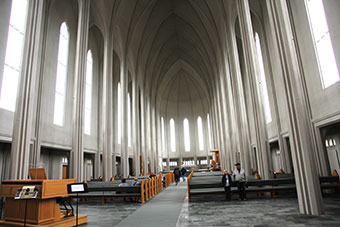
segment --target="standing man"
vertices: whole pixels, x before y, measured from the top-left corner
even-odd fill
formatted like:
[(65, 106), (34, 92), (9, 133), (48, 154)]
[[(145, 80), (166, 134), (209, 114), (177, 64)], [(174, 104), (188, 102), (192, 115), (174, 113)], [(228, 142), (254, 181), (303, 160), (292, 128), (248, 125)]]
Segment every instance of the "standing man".
[(180, 175), (181, 175), (179, 167), (177, 166), (174, 170), (173, 172), (174, 174), (176, 185), (177, 185), (180, 179)]
[(180, 171), (181, 171), (181, 175), (184, 183), (186, 177), (186, 173), (187, 171), (183, 165)]
[(246, 182), (246, 177), (245, 170), (242, 168), (241, 167), (239, 162), (238, 162), (235, 164), (236, 168), (233, 172), (233, 177), (236, 182), (238, 188), (239, 194), (239, 200), (247, 200), (246, 195), (246, 188), (245, 190)]
[(222, 185), (224, 186), (225, 192), (225, 197), (227, 201), (230, 201), (231, 197), (230, 193), (231, 189), (231, 185), (232, 181), (230, 174), (229, 174), (227, 169), (225, 169), (224, 174), (222, 178)]

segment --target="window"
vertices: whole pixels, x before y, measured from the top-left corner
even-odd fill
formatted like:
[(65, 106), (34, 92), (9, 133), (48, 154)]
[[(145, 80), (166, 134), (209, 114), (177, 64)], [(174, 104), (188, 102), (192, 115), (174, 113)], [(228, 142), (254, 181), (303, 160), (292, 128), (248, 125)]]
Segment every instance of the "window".
[(183, 163), (184, 166), (194, 166), (195, 165), (195, 161), (193, 160), (184, 160)]
[(161, 117), (161, 128), (162, 144), (162, 151), (164, 156), (166, 154), (165, 147), (165, 134), (164, 123), (164, 119), (165, 118)]
[(27, 5), (27, 1), (17, 0), (13, 0), (12, 4), (9, 24), (7, 41), (5, 58), (0, 98), (0, 108), (2, 108), (11, 111), (15, 111), (16, 100), (17, 94), (17, 90), (21, 68), (22, 53), (23, 49), (24, 41), (24, 36), (26, 20)]
[(127, 113), (128, 115), (128, 146), (131, 147), (131, 102), (130, 95), (128, 92), (128, 101), (127, 99), (128, 111), (127, 109), (128, 113)]
[(167, 163), (166, 162), (162, 162), (162, 166), (165, 167), (167, 166)]
[(329, 146), (333, 146), (333, 140), (331, 138), (329, 141)]
[(84, 130), (85, 134), (90, 135), (91, 129), (91, 115), (92, 95), (92, 88), (93, 68), (93, 59), (91, 50), (89, 50), (87, 54), (87, 60), (86, 77), (85, 96), (85, 112), (84, 121), (85, 119)]
[(325, 143), (326, 147), (330, 147), (329, 146), (328, 140), (325, 140)]
[(174, 167), (172, 166), (177, 166), (177, 161), (170, 161), (169, 164), (169, 166)]
[(190, 152), (190, 142), (189, 123), (188, 119), (184, 119), (183, 123), (184, 129), (184, 138), (185, 152)]
[(171, 119), (170, 122), (170, 138), (171, 152), (176, 152), (176, 146), (175, 131), (175, 123), (173, 119)]
[(69, 164), (68, 163), (68, 158), (67, 157), (63, 157), (62, 159), (62, 163), (65, 165)]
[(207, 119), (208, 129), (209, 143), (209, 147), (211, 150), (212, 146), (212, 142), (211, 133), (210, 118), (208, 113), (207, 115)]
[(335, 58), (333, 48), (329, 31), (322, 0), (307, 0), (307, 7), (309, 14), (311, 27), (312, 29), (313, 37), (316, 47), (317, 56), (318, 58), (321, 77), (323, 88), (326, 88), (339, 81), (340, 80), (339, 76), (338, 69)]
[(60, 27), (59, 42), (58, 56), (57, 65), (56, 86), (55, 93), (54, 116), (54, 124), (61, 126), (63, 126), (64, 122), (65, 99), (66, 93), (67, 68), (68, 56), (69, 39), (69, 35), (68, 28), (65, 22), (63, 22)]
[(198, 132), (198, 133), (199, 149), (202, 150), (204, 150), (204, 142), (203, 131), (202, 122), (202, 118), (199, 116), (197, 120)]
[(201, 165), (207, 165), (208, 163), (208, 161), (206, 160), (201, 160)]
[(255, 41), (257, 53), (258, 64), (260, 71), (260, 76), (259, 80), (260, 88), (262, 91), (262, 95), (263, 95), (262, 99), (264, 103), (265, 118), (267, 124), (271, 122), (272, 120), (271, 112), (270, 107), (269, 101), (268, 92), (265, 75), (263, 60), (261, 48), (260, 41), (258, 33), (255, 33)]
[(118, 144), (121, 144), (121, 88), (120, 83), (118, 83), (117, 90), (117, 120), (118, 121), (117, 128), (118, 126), (117, 131), (117, 140)]

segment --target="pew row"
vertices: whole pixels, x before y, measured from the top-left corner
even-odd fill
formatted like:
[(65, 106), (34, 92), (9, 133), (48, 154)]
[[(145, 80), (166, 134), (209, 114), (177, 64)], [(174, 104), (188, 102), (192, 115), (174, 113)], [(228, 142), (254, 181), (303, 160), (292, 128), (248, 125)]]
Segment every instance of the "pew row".
[[(163, 190), (162, 179), (162, 174), (151, 178), (144, 178), (138, 181), (140, 184), (135, 186), (124, 186), (118, 187), (121, 182), (120, 180), (106, 181), (100, 182), (102, 181), (91, 181), (87, 182), (88, 190), (89, 192), (78, 195), (81, 201), (85, 201), (90, 198), (100, 198), (103, 204), (107, 201), (116, 198), (132, 198), (139, 199), (141, 203), (144, 203)], [(133, 177), (126, 180), (129, 185), (133, 182)], [(77, 195), (72, 195), (71, 198), (76, 196)]]
[[(219, 194), (224, 194), (224, 188), (221, 182), (222, 175), (216, 173), (211, 175), (207, 174), (196, 177), (191, 173), (188, 177), (187, 181), (188, 187), (188, 201), (189, 203), (192, 196), (203, 196)], [(296, 186), (294, 177), (289, 177), (285, 178), (279, 178), (266, 180), (262, 180), (248, 179), (246, 192), (256, 192), (258, 196), (262, 194), (262, 192), (270, 192), (273, 199), (278, 192), (296, 192)], [(319, 178), (322, 192), (327, 189), (334, 189), (338, 194), (340, 190), (340, 182), (338, 176), (323, 176)], [(231, 193), (238, 193), (238, 190), (235, 184), (231, 184)]]

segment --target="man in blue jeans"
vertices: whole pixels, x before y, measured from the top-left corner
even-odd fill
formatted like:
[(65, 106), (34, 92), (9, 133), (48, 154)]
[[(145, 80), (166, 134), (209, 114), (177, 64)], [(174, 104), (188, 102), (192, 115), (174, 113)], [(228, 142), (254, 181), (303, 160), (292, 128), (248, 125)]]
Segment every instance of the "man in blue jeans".
[(233, 177), (236, 182), (238, 188), (239, 194), (239, 200), (247, 200), (246, 195), (246, 177), (245, 170), (242, 168), (241, 167), (239, 162), (235, 164), (236, 168), (233, 172)]
[(184, 183), (185, 179), (187, 170), (186, 170), (184, 166), (181, 168), (181, 175)]

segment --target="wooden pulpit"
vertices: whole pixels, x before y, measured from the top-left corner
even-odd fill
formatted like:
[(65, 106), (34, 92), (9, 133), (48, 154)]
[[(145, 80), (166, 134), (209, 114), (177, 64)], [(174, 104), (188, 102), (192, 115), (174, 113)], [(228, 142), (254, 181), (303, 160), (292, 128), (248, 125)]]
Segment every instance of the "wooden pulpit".
[[(76, 179), (49, 180), (45, 179), (37, 179), (38, 178), (44, 178), (46, 175), (44, 170), (30, 170), (30, 175), (36, 178), (36, 179), (26, 180), (8, 180), (2, 181), (1, 188), (1, 196), (6, 198), (5, 206), (4, 219), (0, 221), (0, 226), (23, 226), (24, 220), (26, 201), (27, 203), (27, 207), (26, 222), (31, 226), (75, 226), (76, 221), (75, 216), (70, 216), (66, 217), (60, 210), (59, 204), (56, 201), (58, 197), (68, 197), (67, 186), (69, 184), (76, 183)], [(28, 200), (19, 200), (13, 199), (19, 189), (23, 188), (23, 186), (34, 186), (38, 191), (38, 195), (36, 199)], [(82, 224), (87, 222), (87, 215), (79, 215), (78, 224)]]
[(221, 165), (220, 158), (220, 151), (218, 149), (214, 149), (209, 151), (215, 154), (215, 160), (211, 160), (215, 162), (212, 162), (214, 172), (215, 171), (220, 171), (221, 169), (220, 163)]

